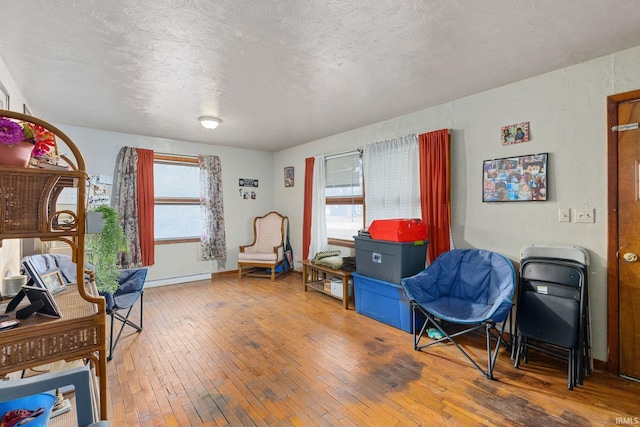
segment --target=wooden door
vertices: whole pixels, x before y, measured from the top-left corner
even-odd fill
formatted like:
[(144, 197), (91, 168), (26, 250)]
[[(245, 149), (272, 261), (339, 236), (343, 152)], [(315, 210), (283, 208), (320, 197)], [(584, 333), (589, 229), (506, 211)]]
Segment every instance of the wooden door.
[[(619, 315), (619, 352), (620, 374), (640, 380), (640, 190), (640, 129), (635, 124), (640, 123), (640, 99), (629, 102), (619, 103), (618, 108), (618, 160), (618, 250), (619, 291), (618, 295)], [(631, 129), (624, 130), (627, 123)]]

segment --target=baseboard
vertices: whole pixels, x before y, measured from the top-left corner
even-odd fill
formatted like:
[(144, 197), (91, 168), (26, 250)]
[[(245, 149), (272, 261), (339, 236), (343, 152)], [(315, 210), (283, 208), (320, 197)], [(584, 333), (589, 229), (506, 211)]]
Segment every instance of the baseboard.
[(606, 372), (610, 372), (609, 371), (608, 363), (607, 362), (596, 359), (593, 359), (593, 366), (594, 370), (598, 370)]
[(176, 284), (190, 282), (205, 280), (210, 280), (212, 275), (209, 273), (204, 273), (200, 274), (186, 276), (174, 277), (170, 278), (153, 280), (149, 280), (145, 282), (145, 288), (156, 287)]
[(225, 271), (215, 272), (211, 273), (211, 278), (216, 277), (233, 275), (237, 275), (238, 274), (238, 270), (229, 270)]
[[(237, 270), (231, 270), (213, 273), (211, 273), (212, 278), (213, 277), (218, 276), (237, 275), (239, 270), (235, 269)], [(301, 271), (295, 270), (291, 270), (287, 273), (290, 274), (295, 274), (300, 276), (301, 278), (302, 273)]]
[[(215, 277), (234, 275), (238, 275), (238, 270), (229, 270), (225, 271), (210, 273), (205, 273), (194, 275), (184, 276), (162, 279), (153, 280), (149, 280), (145, 282), (145, 288), (157, 287), (182, 283), (198, 281), (205, 280), (209, 280)], [(288, 273), (292, 273), (301, 276), (301, 271), (292, 270)]]

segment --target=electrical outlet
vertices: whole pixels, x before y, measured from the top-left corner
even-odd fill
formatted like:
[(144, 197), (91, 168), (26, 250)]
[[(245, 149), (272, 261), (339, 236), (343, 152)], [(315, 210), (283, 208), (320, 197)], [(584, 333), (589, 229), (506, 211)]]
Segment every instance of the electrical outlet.
[(576, 209), (576, 222), (579, 223), (594, 223), (595, 221), (595, 209), (591, 208), (578, 208), (580, 209)]
[(571, 220), (570, 212), (570, 208), (560, 208), (559, 211), (559, 222), (570, 222)]

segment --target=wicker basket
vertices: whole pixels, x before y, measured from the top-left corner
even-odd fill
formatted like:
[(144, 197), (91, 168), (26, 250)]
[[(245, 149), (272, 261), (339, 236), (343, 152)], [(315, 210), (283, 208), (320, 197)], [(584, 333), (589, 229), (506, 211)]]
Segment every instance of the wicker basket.
[(59, 174), (49, 173), (34, 173), (30, 170), (28, 174), (21, 169), (5, 168), (0, 175), (0, 234), (7, 235), (21, 235), (35, 233), (45, 233), (48, 229), (48, 205), (49, 197), (59, 178)]

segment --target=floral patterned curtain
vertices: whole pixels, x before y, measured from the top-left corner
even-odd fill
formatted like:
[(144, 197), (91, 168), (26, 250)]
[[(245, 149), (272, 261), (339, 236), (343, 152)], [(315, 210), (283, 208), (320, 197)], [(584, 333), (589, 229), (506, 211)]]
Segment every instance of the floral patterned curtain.
[(201, 260), (217, 260), (223, 263), (226, 261), (226, 241), (224, 221), (223, 199), (222, 176), (221, 164), (218, 156), (204, 155), (198, 155), (198, 161), (200, 172), (200, 191), (201, 221)]
[(128, 252), (120, 254), (120, 263), (119, 267), (123, 269), (138, 267), (142, 266), (142, 258), (140, 246), (138, 226), (137, 187), (137, 168), (138, 156), (135, 148), (129, 147), (123, 147), (119, 152), (117, 157), (113, 193), (113, 207), (117, 212), (124, 231), (130, 243)]

